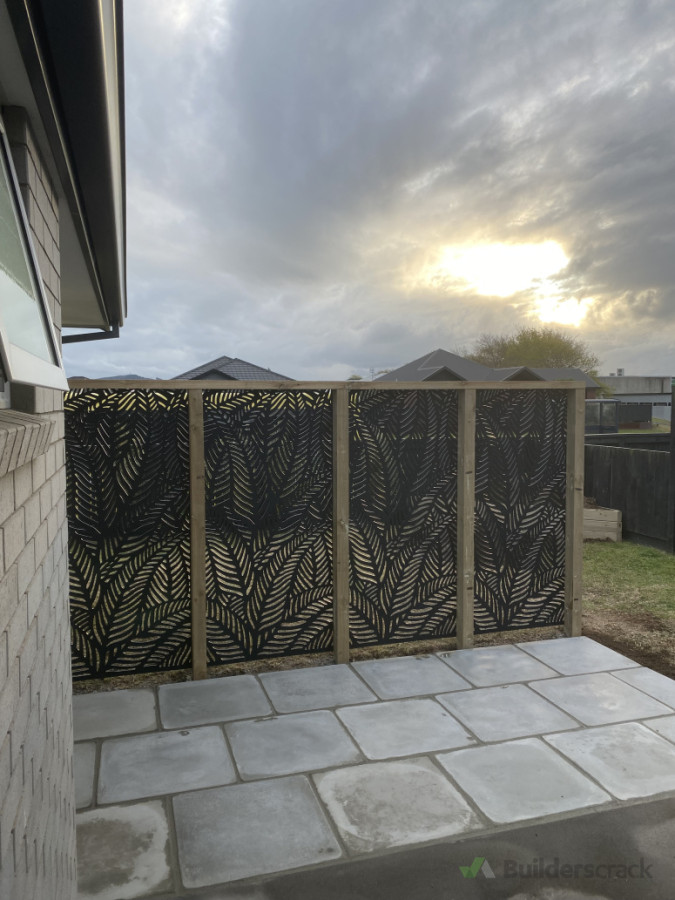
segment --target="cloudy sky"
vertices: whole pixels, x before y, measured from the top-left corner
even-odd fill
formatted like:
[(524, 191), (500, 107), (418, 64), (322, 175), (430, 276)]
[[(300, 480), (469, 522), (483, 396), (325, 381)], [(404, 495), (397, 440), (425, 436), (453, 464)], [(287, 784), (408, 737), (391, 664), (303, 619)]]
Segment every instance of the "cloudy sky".
[(400, 365), (438, 347), (466, 352), (481, 333), (506, 333), (523, 324), (553, 323), (586, 341), (602, 361), (601, 373), (675, 374), (675, 8), (671, 0), (264, 0), (135, 0), (125, 5), (129, 315), (118, 341), (68, 346), (65, 353), (67, 373), (104, 377), (127, 372), (166, 378), (221, 355), (237, 356), (295, 378), (338, 378)]

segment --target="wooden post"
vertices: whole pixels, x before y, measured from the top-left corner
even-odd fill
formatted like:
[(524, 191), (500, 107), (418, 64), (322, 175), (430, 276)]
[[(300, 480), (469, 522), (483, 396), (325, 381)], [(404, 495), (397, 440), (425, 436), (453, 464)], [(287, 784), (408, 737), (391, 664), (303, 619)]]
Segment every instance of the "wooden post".
[(206, 598), (205, 479), (203, 400), (202, 391), (189, 389), (188, 394), (189, 426), (190, 478), (190, 551), (191, 561), (190, 574), (191, 608), (192, 680), (198, 680), (207, 678), (206, 604)]
[(336, 663), (348, 663), (350, 654), (349, 625), (349, 599), (350, 595), (349, 578), (349, 393), (347, 387), (332, 390), (333, 424), (333, 535), (332, 560), (334, 628), (334, 655)]
[(459, 392), (458, 399), (457, 491), (457, 592), (456, 637), (458, 649), (472, 648), (474, 643), (474, 536), (475, 514), (475, 436), (476, 414), (476, 389), (467, 389)]
[(584, 481), (585, 395), (585, 388), (579, 387), (567, 390), (566, 492), (565, 549), (565, 609), (564, 632), (567, 637), (580, 636), (582, 625), (582, 571), (583, 537)]

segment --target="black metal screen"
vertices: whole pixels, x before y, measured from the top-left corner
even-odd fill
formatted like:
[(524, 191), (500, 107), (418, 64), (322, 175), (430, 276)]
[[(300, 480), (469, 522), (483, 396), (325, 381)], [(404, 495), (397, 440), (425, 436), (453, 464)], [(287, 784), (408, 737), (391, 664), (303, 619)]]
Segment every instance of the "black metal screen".
[(331, 555), (332, 539), (332, 427), (330, 391), (236, 391), (216, 390), (204, 392), (205, 461), (206, 465), (207, 619), (208, 659), (212, 663), (331, 649), (333, 628)]
[(566, 441), (566, 397), (563, 391), (496, 391), (477, 391), (477, 419), (476, 430), (475, 627), (478, 632), (525, 628), (562, 623), (564, 616)]
[(66, 395), (67, 499), (69, 525), (70, 591), (74, 679), (183, 667), (190, 664), (190, 638), (189, 461), (187, 395), (183, 391), (77, 390)]
[[(73, 391), (66, 396), (67, 479), (74, 678), (82, 678), (185, 667), (191, 664), (189, 461), (188, 393), (183, 390), (98, 389)], [(330, 390), (204, 390), (207, 649), (209, 664), (332, 649), (333, 634), (332, 535), (332, 414)], [(350, 484), (349, 562), (351, 643), (357, 646), (454, 635), (456, 626), (457, 466), (458, 392), (447, 390), (351, 390), (349, 400)], [(478, 633), (562, 623), (564, 614), (566, 438), (566, 393), (562, 390), (477, 390), (475, 526), (475, 626)]]
[(351, 594), (350, 627), (352, 643), (356, 646), (451, 635), (455, 633), (456, 607), (456, 482), (457, 460), (457, 397), (454, 391), (375, 391), (352, 391), (350, 399), (350, 578)]

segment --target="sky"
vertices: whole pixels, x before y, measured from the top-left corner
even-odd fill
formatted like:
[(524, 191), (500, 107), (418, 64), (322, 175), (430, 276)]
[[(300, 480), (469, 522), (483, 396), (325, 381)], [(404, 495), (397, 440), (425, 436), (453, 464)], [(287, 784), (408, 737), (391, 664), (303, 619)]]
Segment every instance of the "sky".
[(522, 326), (550, 325), (586, 342), (601, 361), (600, 373), (675, 375), (675, 10), (672, 0), (230, 0), (135, 0), (125, 5), (128, 314), (118, 340), (70, 345), (64, 351), (67, 374), (106, 377), (129, 373), (166, 379), (219, 356), (238, 357), (297, 379), (341, 379), (397, 367), (439, 347), (465, 354), (481, 334), (507, 334)]

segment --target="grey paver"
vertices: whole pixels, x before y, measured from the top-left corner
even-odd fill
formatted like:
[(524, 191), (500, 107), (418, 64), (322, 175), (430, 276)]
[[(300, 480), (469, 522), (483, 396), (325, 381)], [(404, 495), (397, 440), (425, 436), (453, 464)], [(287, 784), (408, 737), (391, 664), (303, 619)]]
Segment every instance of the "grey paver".
[(638, 666), (636, 662), (586, 637), (581, 637), (525, 642), (518, 645), (522, 650), (534, 656), (542, 662), (564, 675), (582, 674)]
[(272, 713), (271, 708), (260, 685), (253, 675), (241, 675), (229, 677), (165, 685), (159, 688), (160, 716), (165, 728), (179, 728), (262, 716)]
[(305, 711), (374, 701), (378, 699), (347, 665), (332, 665), (307, 669), (281, 671), (260, 674), (260, 679), (276, 710), (281, 713)]
[(531, 683), (532, 688), (585, 724), (594, 726), (667, 714), (671, 710), (664, 705), (607, 673), (592, 673), (583, 675), (573, 676)]
[(439, 704), (430, 699), (408, 699), (382, 702), (374, 706), (349, 707), (338, 710), (337, 714), (346, 726), (368, 759), (382, 759), (419, 754), (473, 744), (475, 740), (457, 720)]
[(492, 647), (484, 647), (467, 650), (446, 651), (437, 655), (443, 662), (458, 672), (472, 684), (481, 687), (486, 687), (503, 684), (555, 677), (559, 674), (512, 644)]
[(243, 779), (251, 779), (313, 771), (362, 761), (362, 756), (347, 733), (334, 714), (327, 709), (286, 715), (265, 719), (231, 723), (225, 727), (239, 772)]
[(650, 796), (661, 792), (675, 790), (675, 746), (667, 740), (639, 723), (632, 722), (583, 730), (577, 733), (568, 733), (548, 736), (546, 740), (590, 774), (618, 799), (627, 799)]
[(349, 851), (359, 853), (426, 841), (466, 832), (481, 826), (481, 821), (461, 795), (428, 759), (419, 758), (366, 764), (314, 775), (317, 788)]
[(169, 830), (165, 812), (161, 800), (124, 806), (90, 810), (77, 815), (78, 900), (127, 900), (171, 889), (172, 881), (168, 852)]
[(439, 695), (436, 699), (483, 741), (499, 741), (580, 727), (580, 724), (524, 685), (516, 684), (477, 689), (467, 692)]
[(216, 725), (189, 730), (162, 732), (107, 740), (102, 744), (98, 789), (98, 803), (113, 803), (227, 784), (236, 780), (235, 770), (222, 731)]
[(74, 737), (76, 741), (149, 731), (157, 728), (154, 691), (147, 689), (135, 689), (83, 694), (73, 696), (73, 719)]
[(661, 718), (649, 719), (642, 723), (675, 744), (675, 715), (672, 715)]
[(386, 659), (361, 661), (353, 663), (354, 668), (380, 698), (387, 700), (412, 697), (450, 691), (470, 689), (471, 685), (464, 679), (434, 656), (402, 657)]
[(341, 856), (339, 845), (307, 779), (302, 775), (286, 777), (179, 795), (173, 799), (179, 860), (183, 881), (188, 888), (205, 886), (324, 862)]
[(647, 668), (641, 667), (637, 668), (613, 672), (614, 676), (648, 694), (652, 697), (674, 709), (675, 709), (675, 680)]
[(601, 789), (537, 738), (518, 740), (461, 750), (437, 755), (437, 759), (450, 775), (488, 817), (497, 823), (507, 823), (556, 814), (605, 802), (611, 799), (607, 793)]
[(74, 749), (73, 765), (75, 788), (76, 808), (79, 810), (92, 805), (94, 798), (94, 789), (96, 746), (94, 742), (76, 743)]

